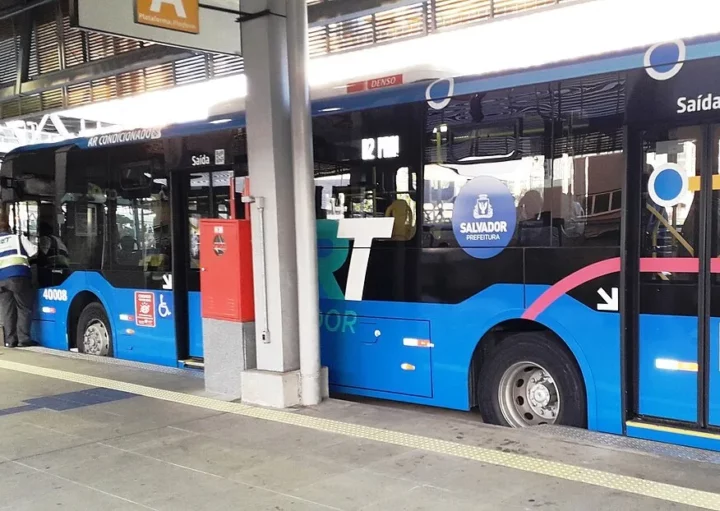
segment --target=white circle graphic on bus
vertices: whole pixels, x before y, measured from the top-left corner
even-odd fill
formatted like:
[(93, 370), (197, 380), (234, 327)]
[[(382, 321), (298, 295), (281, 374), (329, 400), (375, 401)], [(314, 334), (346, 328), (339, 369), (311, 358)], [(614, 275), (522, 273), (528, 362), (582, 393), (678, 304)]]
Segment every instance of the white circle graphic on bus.
[(689, 181), (686, 171), (679, 165), (672, 163), (668, 163), (660, 166), (653, 171), (650, 176), (648, 182), (648, 192), (652, 200), (659, 206), (668, 208), (673, 207), (679, 204), (689, 189)]
[(452, 219), (454, 235), (460, 246), (470, 255), (475, 258), (484, 259), (492, 258), (502, 252), (510, 243), (514, 235), (517, 218), (515, 200), (506, 185), (496, 178), (488, 176), (480, 176), (469, 181), (461, 190), (455, 200)]
[[(454, 94), (455, 83), (453, 78), (441, 78), (428, 85), (425, 94), (428, 105), (435, 110), (444, 110), (450, 103)], [(442, 85), (444, 84), (448, 84), (444, 87)]]
[(678, 74), (682, 68), (686, 59), (687, 51), (685, 43), (680, 40), (657, 44), (648, 49), (644, 57), (644, 66), (649, 76), (654, 79), (660, 81), (669, 80)]

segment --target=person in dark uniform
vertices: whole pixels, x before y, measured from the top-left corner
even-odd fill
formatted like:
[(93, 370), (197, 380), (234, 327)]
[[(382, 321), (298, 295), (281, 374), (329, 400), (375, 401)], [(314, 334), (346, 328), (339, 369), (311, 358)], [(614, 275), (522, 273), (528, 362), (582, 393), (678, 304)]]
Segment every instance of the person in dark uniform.
[(30, 258), (35, 256), (38, 248), (22, 234), (12, 234), (7, 216), (4, 212), (0, 212), (0, 321), (3, 327), (4, 339), (4, 345), (9, 348), (24, 347), (35, 345), (30, 336), (30, 332), (35, 291), (32, 284), (32, 274), (30, 264)]

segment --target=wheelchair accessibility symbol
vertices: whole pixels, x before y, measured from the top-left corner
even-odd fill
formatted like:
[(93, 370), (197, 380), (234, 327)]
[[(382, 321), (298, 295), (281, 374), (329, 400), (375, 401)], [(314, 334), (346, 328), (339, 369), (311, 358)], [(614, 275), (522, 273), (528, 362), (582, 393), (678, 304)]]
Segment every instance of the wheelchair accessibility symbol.
[(172, 314), (170, 309), (166, 302), (165, 303), (164, 295), (160, 294), (160, 296), (158, 308), (158, 313), (161, 318), (166, 318), (170, 316)]

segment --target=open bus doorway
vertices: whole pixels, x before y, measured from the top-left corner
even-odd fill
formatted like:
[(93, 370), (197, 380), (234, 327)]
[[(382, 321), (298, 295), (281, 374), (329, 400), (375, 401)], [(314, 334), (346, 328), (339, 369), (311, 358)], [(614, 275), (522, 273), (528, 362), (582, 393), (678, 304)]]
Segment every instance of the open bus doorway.
[(243, 219), (246, 215), (246, 208), (241, 199), (247, 187), (247, 179), (231, 166), (220, 165), (200, 170), (194, 168), (177, 170), (173, 176), (173, 184), (174, 204), (179, 214), (174, 215), (175, 229), (174, 237), (175, 271), (176, 278), (174, 283), (176, 306), (188, 313), (184, 315), (178, 315), (176, 326), (179, 338), (187, 337), (187, 353), (179, 352), (180, 360), (184, 360), (185, 365), (193, 366), (199, 364), (204, 357), (200, 291), (200, 236), (200, 221), (204, 219)]
[(628, 315), (631, 334), (628, 352), (631, 396), (630, 420), (647, 423), (674, 423), (682, 427), (707, 429), (720, 425), (718, 362), (718, 332), (720, 328), (720, 289), (717, 262), (720, 252), (719, 211), (719, 171), (720, 127), (708, 125), (641, 127), (631, 133), (633, 162), (645, 169), (638, 185), (641, 193), (631, 195), (640, 201), (629, 205), (640, 212), (640, 229), (630, 244), (632, 265), (639, 269), (636, 276), (629, 281)]

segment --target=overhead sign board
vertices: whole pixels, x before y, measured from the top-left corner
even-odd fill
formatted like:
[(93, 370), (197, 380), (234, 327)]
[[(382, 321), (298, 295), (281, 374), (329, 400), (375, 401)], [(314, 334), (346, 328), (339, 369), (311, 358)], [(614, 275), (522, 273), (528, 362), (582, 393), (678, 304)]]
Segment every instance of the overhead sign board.
[(240, 25), (237, 21), (239, 14), (225, 8), (217, 7), (207, 2), (200, 4), (200, 0), (71, 0), (71, 22), (74, 27), (89, 31), (207, 52), (229, 54), (241, 54)]
[(200, 34), (200, 26), (199, 22), (200, 10), (199, 0), (135, 0), (135, 22), (140, 24), (147, 25), (165, 29), (196, 34)]

